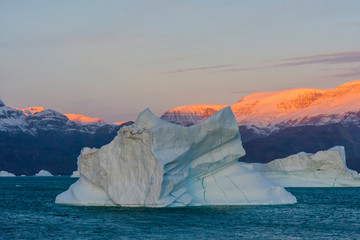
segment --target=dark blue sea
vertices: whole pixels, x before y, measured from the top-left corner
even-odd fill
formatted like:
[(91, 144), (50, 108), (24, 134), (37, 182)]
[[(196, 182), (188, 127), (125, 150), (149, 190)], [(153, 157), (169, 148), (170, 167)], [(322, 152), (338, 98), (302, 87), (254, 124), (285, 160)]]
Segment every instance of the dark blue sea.
[(54, 204), (54, 200), (57, 195), (68, 188), (76, 179), (64, 177), (23, 177), (9, 178), (1, 177), (0, 182), (0, 239), (165, 239), (318, 239), (360, 239), (360, 188), (288, 188), (297, 198), (299, 203), (292, 205), (262, 206), (240, 206), (173, 208), (133, 208), (111, 207), (78, 207), (58, 205)]

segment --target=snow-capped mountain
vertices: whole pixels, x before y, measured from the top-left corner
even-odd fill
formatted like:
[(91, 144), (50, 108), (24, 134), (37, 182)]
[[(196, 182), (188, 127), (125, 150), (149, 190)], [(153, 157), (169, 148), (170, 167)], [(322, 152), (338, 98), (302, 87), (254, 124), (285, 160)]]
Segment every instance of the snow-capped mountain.
[(190, 126), (199, 123), (203, 120), (205, 119), (216, 112), (227, 106), (225, 105), (214, 105), (202, 104), (199, 104), (195, 105), (190, 105), (180, 106), (170, 110), (166, 111), (161, 117), (163, 119), (170, 122), (184, 126)]
[(132, 124), (132, 122), (127, 122), (121, 125), (107, 124), (99, 118), (90, 118), (85, 116), (72, 114), (62, 114), (56, 111), (39, 107), (34, 107), (22, 109), (11, 108), (0, 101), (0, 171), (5, 171), (13, 173), (17, 175), (34, 175), (42, 169), (45, 169), (56, 175), (69, 175), (77, 169), (77, 157), (83, 147), (99, 147), (111, 141), (122, 126)]
[(74, 114), (64, 114), (69, 120), (75, 122), (79, 124), (85, 125), (89, 124), (102, 125), (106, 123), (100, 118), (93, 118), (82, 115)]
[(106, 125), (110, 128), (116, 128), (116, 124), (105, 124), (103, 120), (99, 118), (93, 118), (81, 115), (73, 114), (62, 114), (56, 111), (49, 109), (45, 109), (42, 107), (31, 107), (22, 109), (18, 108), (13, 108), (6, 106), (0, 99), (0, 131), (7, 132), (15, 132), (19, 131), (33, 135), (36, 135), (38, 131), (44, 130), (69, 131), (76, 131), (88, 133), (94, 133), (98, 128)]
[[(277, 130), (291, 127), (309, 125), (323, 125), (335, 123), (340, 123), (346, 125), (355, 125), (360, 126), (360, 80), (343, 84), (333, 89), (324, 90), (314, 89), (295, 89), (273, 92), (262, 92), (252, 94), (243, 98), (231, 106), (237, 120), (238, 125), (247, 127), (267, 135)], [(164, 113), (161, 118), (174, 123), (187, 126), (196, 124), (208, 116), (224, 107), (221, 105), (186, 105), (169, 110)]]

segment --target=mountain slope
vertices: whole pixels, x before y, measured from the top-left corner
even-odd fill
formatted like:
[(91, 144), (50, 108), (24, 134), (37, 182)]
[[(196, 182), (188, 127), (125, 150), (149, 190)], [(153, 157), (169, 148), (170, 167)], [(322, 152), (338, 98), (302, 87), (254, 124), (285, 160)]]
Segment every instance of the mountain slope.
[(70, 175), (77, 167), (77, 157), (83, 147), (99, 147), (111, 141), (122, 126), (132, 124), (132, 122), (127, 122), (121, 125), (106, 124), (100, 119), (89, 118), (81, 115), (72, 115), (68, 117), (65, 115), (53, 110), (40, 107), (34, 107), (23, 109), (17, 109), (6, 106), (0, 99), (0, 170), (4, 170), (19, 175), (33, 175), (43, 169), (50, 171), (53, 175)]
[(178, 107), (165, 112), (161, 117), (163, 119), (170, 122), (184, 126), (190, 126), (198, 123), (202, 121), (211, 115), (220, 110), (226, 107), (226, 105), (219, 105), (199, 104), (195, 104), (193, 105), (187, 105)]
[[(349, 82), (332, 89), (327, 90), (311, 89), (293, 89), (284, 91), (255, 93), (245, 97), (231, 106), (237, 120), (239, 126), (245, 126), (252, 129), (260, 134), (267, 135), (275, 131), (289, 127), (309, 125), (321, 125), (335, 123), (341, 123), (345, 125), (351, 124), (360, 125), (360, 80)], [(168, 121), (187, 126), (196, 124), (204, 118), (207, 114), (202, 106), (207, 105), (197, 105), (197, 108), (191, 112), (187, 110), (193, 105), (179, 107), (166, 111), (161, 118)]]

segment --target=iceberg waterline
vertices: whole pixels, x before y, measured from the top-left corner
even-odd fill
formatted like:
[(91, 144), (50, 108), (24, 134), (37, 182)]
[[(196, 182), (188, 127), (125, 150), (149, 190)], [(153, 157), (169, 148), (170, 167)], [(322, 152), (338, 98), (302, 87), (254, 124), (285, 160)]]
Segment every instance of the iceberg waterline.
[(266, 164), (256, 163), (240, 163), (245, 167), (262, 172), (268, 179), (285, 187), (360, 187), (360, 174), (355, 171), (348, 168), (346, 164), (346, 159), (344, 147), (340, 146), (336, 146), (326, 151), (320, 151), (314, 154), (305, 153), (303, 152), (286, 157), (286, 158), (274, 160)]
[(190, 127), (184, 127), (169, 123), (158, 118), (148, 109), (139, 114), (135, 124), (122, 128), (112, 142), (99, 149), (84, 148), (78, 158), (79, 180), (66, 191), (56, 197), (56, 203), (75, 205), (106, 205), (158, 207), (169, 207), (215, 205), (287, 204), (296, 202), (296, 198), (280, 186), (266, 179), (260, 172), (243, 167), (236, 160), (245, 154), (241, 141), (236, 120), (230, 108), (228, 107), (211, 116), (200, 124)]

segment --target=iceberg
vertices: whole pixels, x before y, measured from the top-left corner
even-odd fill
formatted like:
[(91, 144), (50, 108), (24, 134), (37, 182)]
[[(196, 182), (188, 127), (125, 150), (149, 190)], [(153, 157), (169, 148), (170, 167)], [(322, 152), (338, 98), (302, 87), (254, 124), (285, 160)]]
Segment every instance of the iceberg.
[[(15, 177), (15, 175), (6, 171), (0, 171), (0, 177)], [(0, 102), (1, 104), (1, 99)]]
[(74, 178), (79, 178), (80, 176), (80, 175), (79, 171), (73, 171), (72, 175), (69, 177)]
[(314, 154), (302, 152), (287, 157), (282, 159), (276, 159), (266, 164), (256, 163), (242, 163), (242, 166), (247, 167), (248, 169), (260, 171), (270, 180), (284, 187), (360, 187), (360, 175), (355, 171), (348, 168), (346, 162), (345, 150), (343, 146), (337, 146), (324, 151), (320, 151)]
[(55, 200), (57, 204), (80, 205), (91, 205), (137, 207), (171, 207), (217, 205), (291, 204), (296, 202), (296, 198), (279, 185), (270, 181), (257, 171), (251, 170), (242, 166), (237, 161), (239, 157), (245, 155), (235, 117), (228, 106), (211, 116), (201, 123), (190, 127), (179, 126), (158, 118), (148, 109), (140, 113), (134, 124), (120, 129), (113, 141), (99, 149), (93, 148), (83, 148), (78, 159), (79, 180), (70, 186), (68, 190), (58, 195)]
[(41, 170), (36, 174), (34, 175), (36, 176), (53, 176), (51, 173), (45, 170)]

